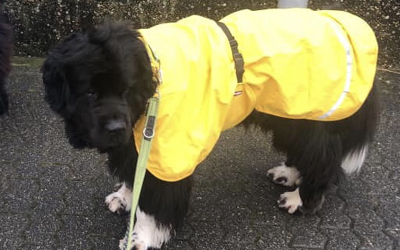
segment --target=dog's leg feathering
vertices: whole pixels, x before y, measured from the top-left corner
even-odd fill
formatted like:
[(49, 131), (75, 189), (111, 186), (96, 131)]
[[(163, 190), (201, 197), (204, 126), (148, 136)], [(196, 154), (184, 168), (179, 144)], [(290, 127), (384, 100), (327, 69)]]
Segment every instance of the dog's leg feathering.
[(366, 145), (361, 148), (362, 149), (352, 151), (349, 153), (347, 155), (342, 162), (341, 166), (345, 173), (347, 174), (351, 174), (360, 170), (363, 164), (368, 150), (368, 146)]

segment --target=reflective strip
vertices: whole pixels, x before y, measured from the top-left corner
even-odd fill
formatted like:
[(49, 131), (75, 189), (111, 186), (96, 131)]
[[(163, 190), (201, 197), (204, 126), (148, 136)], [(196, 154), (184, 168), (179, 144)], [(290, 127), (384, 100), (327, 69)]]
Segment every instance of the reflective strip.
[(332, 26), (341, 44), (342, 44), (346, 51), (346, 60), (347, 64), (346, 69), (346, 77), (344, 89), (337, 101), (328, 112), (317, 118), (320, 119), (324, 119), (332, 115), (333, 112), (336, 111), (343, 102), (346, 95), (349, 92), (351, 83), (352, 76), (353, 60), (352, 56), (351, 55), (351, 47), (350, 43), (347, 38), (343, 35), (335, 25), (337, 25), (332, 23), (331, 24)]

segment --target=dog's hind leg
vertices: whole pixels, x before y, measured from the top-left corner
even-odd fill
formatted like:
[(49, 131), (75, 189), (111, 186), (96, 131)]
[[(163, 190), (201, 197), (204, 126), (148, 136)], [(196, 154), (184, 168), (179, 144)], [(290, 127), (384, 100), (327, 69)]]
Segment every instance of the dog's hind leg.
[(287, 153), (289, 162), (296, 166), (301, 175), (301, 183), (296, 191), (284, 193), (280, 198), (278, 202), (280, 207), (287, 209), (289, 213), (293, 213), (298, 209), (305, 213), (313, 213), (320, 209), (324, 201), (324, 193), (343, 176), (343, 171), (341, 167), (343, 156), (343, 142), (341, 137), (327, 129), (324, 123), (307, 122), (306, 126), (300, 126), (295, 140), (292, 147), (288, 149)]

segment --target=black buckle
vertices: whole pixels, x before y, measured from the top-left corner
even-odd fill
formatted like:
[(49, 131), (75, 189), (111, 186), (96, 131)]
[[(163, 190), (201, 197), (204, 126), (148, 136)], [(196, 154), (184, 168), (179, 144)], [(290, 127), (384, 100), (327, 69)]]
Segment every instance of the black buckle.
[(234, 37), (232, 37), (229, 41), (231, 48), (236, 48), (237, 49), (238, 48), (238, 44)]
[(241, 53), (236, 53), (235, 55), (234, 53), (235, 66), (237, 79), (240, 84), (243, 80), (243, 75), (245, 71), (244, 68), (244, 61), (243, 57)]

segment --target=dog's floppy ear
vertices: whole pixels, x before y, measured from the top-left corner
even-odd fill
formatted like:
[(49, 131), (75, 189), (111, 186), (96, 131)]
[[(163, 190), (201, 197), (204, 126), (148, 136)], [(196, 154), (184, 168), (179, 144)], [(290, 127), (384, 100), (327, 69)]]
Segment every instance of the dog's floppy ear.
[(41, 69), (42, 73), (43, 82), (45, 87), (45, 99), (48, 104), (52, 110), (61, 115), (65, 117), (67, 114), (66, 109), (67, 105), (67, 101), (70, 96), (70, 92), (64, 70), (62, 66), (59, 61), (51, 56), (49, 56), (45, 61)]
[(43, 82), (45, 89), (45, 99), (49, 104), (51, 109), (64, 117), (69, 117), (68, 106), (68, 101), (71, 97), (71, 93), (67, 77), (67, 66), (70, 59), (78, 43), (80, 43), (82, 35), (77, 33), (74, 33), (65, 39), (50, 51), (41, 69)]

